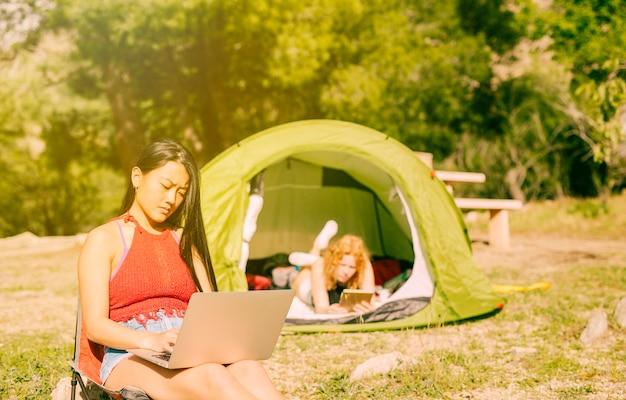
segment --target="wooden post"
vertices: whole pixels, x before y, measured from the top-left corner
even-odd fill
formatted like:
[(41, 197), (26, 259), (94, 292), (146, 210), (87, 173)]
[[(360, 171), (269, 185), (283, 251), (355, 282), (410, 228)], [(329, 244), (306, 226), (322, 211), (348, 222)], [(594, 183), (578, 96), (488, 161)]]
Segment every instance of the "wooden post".
[(508, 249), (510, 245), (509, 229), (508, 214), (508, 210), (499, 209), (492, 209), (490, 212), (490, 217), (488, 229), (489, 229), (489, 244), (495, 248), (504, 249)]
[(428, 166), (428, 167), (433, 168), (433, 155), (432, 153), (422, 152), (414, 152), (417, 157)]

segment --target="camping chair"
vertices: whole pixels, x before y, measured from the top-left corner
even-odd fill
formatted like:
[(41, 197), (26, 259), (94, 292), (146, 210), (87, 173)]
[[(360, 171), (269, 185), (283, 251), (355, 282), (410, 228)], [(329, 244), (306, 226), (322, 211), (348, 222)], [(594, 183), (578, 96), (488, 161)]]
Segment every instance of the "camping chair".
[(114, 399), (119, 400), (123, 399), (132, 400), (152, 400), (143, 390), (133, 387), (125, 387), (117, 391), (112, 390), (103, 386), (99, 378), (99, 372), (104, 352), (103, 346), (89, 341), (86, 336), (82, 320), (81, 306), (79, 301), (76, 322), (74, 353), (73, 358), (69, 363), (72, 369), (71, 392), (71, 400), (76, 400), (76, 386), (80, 385), (82, 396), (85, 400), (91, 400), (102, 399), (101, 394), (105, 394)]

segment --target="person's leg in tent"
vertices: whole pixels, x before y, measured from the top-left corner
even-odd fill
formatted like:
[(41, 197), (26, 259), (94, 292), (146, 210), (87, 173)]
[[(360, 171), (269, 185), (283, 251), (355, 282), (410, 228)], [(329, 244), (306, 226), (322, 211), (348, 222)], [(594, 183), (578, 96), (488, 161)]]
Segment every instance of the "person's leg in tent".
[(240, 259), (238, 264), (240, 269), (245, 272), (249, 254), (249, 243), (257, 229), (257, 225), (256, 225), (258, 217), (263, 206), (263, 197), (258, 194), (250, 194), (249, 203), (245, 218), (244, 219), (242, 237), (243, 240), (242, 245), (242, 249)]
[(319, 256), (323, 250), (327, 248), (331, 239), (335, 236), (338, 230), (338, 226), (337, 222), (333, 220), (328, 220), (320, 232), (316, 237), (313, 243), (313, 246), (309, 252), (311, 254)]
[(320, 258), (321, 252), (327, 248), (330, 241), (336, 234), (338, 230), (338, 226), (337, 222), (333, 220), (328, 220), (320, 232), (316, 237), (311, 248), (308, 253), (300, 252), (294, 252), (289, 255), (289, 262), (299, 268), (299, 272), (293, 281), (290, 286), (294, 289), (296, 296), (305, 303), (312, 306), (313, 304), (311, 288), (310, 269), (311, 265)]
[(289, 255), (289, 262), (293, 265), (301, 267), (307, 267), (313, 264), (320, 256), (322, 251), (326, 249), (330, 241), (336, 234), (338, 230), (338, 226), (337, 222), (333, 220), (328, 220), (315, 239), (311, 248), (308, 253), (300, 252), (294, 252)]

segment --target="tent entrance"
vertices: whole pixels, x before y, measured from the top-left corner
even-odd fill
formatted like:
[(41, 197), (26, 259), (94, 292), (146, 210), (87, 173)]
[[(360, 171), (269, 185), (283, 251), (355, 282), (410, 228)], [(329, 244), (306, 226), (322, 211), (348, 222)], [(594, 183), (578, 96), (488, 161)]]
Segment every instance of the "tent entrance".
[(331, 219), (337, 221), (339, 228), (336, 238), (347, 233), (355, 234), (363, 238), (374, 260), (383, 259), (398, 260), (411, 269), (410, 279), (388, 300), (419, 298), (430, 298), (433, 293), (433, 282), (423, 251), (413, 217), (401, 188), (381, 168), (362, 158), (349, 154), (330, 151), (296, 153), (267, 167), (251, 181), (251, 193), (258, 193), (263, 195), (263, 208), (258, 217), (256, 234), (250, 239), (249, 264), (258, 265), (258, 261), (297, 251), (304, 252), (309, 250), (316, 236), (327, 221)]
[(328, 220), (336, 220), (339, 226), (338, 236), (347, 233), (362, 236), (373, 256), (385, 256), (405, 260), (413, 260), (415, 256), (407, 213), (392, 179), (378, 167), (361, 158), (332, 152), (308, 152), (290, 156), (267, 167), (255, 180), (262, 176), (261, 186), (264, 205), (257, 221), (257, 230), (250, 242), (250, 258), (264, 258), (275, 254), (309, 250), (316, 235)]

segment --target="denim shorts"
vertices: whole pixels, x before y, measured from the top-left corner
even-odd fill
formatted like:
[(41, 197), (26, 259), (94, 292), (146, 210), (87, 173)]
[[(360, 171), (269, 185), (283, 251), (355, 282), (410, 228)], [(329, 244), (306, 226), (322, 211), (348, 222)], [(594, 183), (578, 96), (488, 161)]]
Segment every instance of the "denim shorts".
[[(156, 319), (152, 318), (145, 319), (145, 324), (140, 322), (135, 318), (125, 322), (119, 324), (135, 330), (146, 331), (158, 333), (175, 328), (180, 328), (182, 324), (183, 318), (179, 316), (167, 316), (163, 310), (156, 313)], [(100, 378), (104, 385), (114, 367), (120, 362), (130, 356), (131, 354), (124, 350), (122, 350), (105, 347), (105, 351), (100, 372)], [(140, 320), (144, 320), (142, 316), (140, 316)]]

